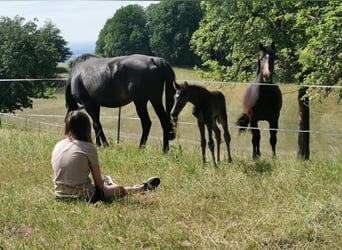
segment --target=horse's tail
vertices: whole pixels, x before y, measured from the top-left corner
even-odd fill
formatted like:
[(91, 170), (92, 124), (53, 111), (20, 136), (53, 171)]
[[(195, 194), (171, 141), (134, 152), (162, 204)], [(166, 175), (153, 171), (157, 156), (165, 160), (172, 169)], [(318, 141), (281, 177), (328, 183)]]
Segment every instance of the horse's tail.
[(176, 80), (175, 74), (173, 70), (170, 65), (167, 65), (166, 69), (165, 82), (165, 88), (166, 106), (166, 111), (169, 116), (170, 116), (171, 111), (174, 104), (174, 96), (175, 92), (174, 83)]
[(163, 58), (153, 57), (155, 58), (151, 58), (152, 62), (158, 67), (161, 68), (163, 73), (165, 85), (166, 111), (168, 115), (169, 117), (174, 103), (174, 98), (175, 90), (173, 85), (176, 80), (175, 74), (172, 68), (168, 62), (164, 59)]
[[(174, 104), (174, 95), (176, 91), (174, 87), (174, 83), (176, 80), (175, 74), (171, 66), (166, 62), (165, 69), (165, 98), (166, 112), (171, 122), (171, 118), (170, 114)], [(176, 135), (176, 129), (175, 129), (177, 125), (172, 122), (173, 123), (171, 129), (169, 133), (169, 139), (171, 140), (175, 139)]]
[[(174, 103), (174, 95), (176, 91), (174, 87), (174, 84), (176, 80), (176, 77), (174, 71), (170, 65), (166, 60), (162, 58), (155, 57), (151, 59), (153, 60), (152, 61), (157, 67), (161, 68), (164, 82), (165, 94), (165, 101), (166, 111), (167, 115), (171, 122), (171, 118), (170, 114)], [(169, 139), (171, 140), (175, 139), (175, 124), (171, 124), (173, 125), (170, 128), (169, 135)]]
[(212, 93), (216, 93), (216, 97), (215, 97), (219, 103), (220, 108), (219, 111), (219, 117), (218, 122), (222, 124), (227, 124), (228, 118), (227, 110), (226, 105), (226, 101), (225, 97), (222, 92), (218, 91), (212, 91)]
[(69, 78), (67, 82), (66, 88), (65, 91), (65, 100), (67, 111), (66, 115), (65, 119), (66, 118), (69, 112), (74, 110), (78, 110), (79, 108), (79, 107), (76, 100), (73, 96), (71, 92), (71, 79)]
[(245, 131), (249, 124), (250, 120), (249, 116), (247, 114), (243, 113), (237, 120), (235, 124), (240, 127), (239, 130), (240, 133), (244, 131)]

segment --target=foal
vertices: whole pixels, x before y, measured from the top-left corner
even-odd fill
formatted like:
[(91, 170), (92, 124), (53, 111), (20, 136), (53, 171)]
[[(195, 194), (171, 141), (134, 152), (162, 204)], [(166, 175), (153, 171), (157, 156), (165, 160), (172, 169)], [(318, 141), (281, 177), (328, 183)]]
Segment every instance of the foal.
[[(191, 102), (194, 106), (193, 107), (192, 113), (197, 119), (201, 139), (202, 159), (203, 163), (206, 163), (205, 147), (206, 149), (205, 126), (207, 127), (208, 135), (208, 144), (212, 157), (215, 167), (220, 160), (220, 154), (221, 132), (217, 125), (217, 121), (221, 124), (224, 132), (224, 139), (226, 144), (228, 155), (228, 163), (232, 162), (230, 151), (230, 144), (231, 138), (228, 129), (228, 119), (226, 109), (226, 104), (224, 95), (219, 91), (210, 91), (203, 87), (195, 85), (190, 85), (186, 82), (181, 85), (174, 82), (174, 87), (176, 91), (174, 98), (174, 104), (171, 112), (171, 116), (175, 122), (179, 114), (185, 106), (187, 102)], [(217, 144), (217, 163), (215, 159), (214, 149), (215, 145), (212, 136), (212, 130), (214, 130)]]

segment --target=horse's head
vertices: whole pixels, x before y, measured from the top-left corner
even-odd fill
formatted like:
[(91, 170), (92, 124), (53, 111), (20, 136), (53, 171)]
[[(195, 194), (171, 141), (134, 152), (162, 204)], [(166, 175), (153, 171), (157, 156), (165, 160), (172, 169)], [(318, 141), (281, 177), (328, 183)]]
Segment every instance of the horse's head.
[(264, 46), (264, 45), (260, 43), (259, 45), (260, 51), (259, 50), (258, 65), (258, 72), (256, 73), (260, 74), (260, 78), (261, 82), (269, 83), (273, 82), (274, 63), (276, 58), (276, 54), (275, 45), (273, 41), (271, 45), (272, 46)]
[(184, 84), (177, 84), (175, 81), (174, 83), (174, 87), (176, 91), (175, 95), (174, 96), (174, 104), (171, 111), (171, 116), (174, 122), (177, 122), (177, 118), (179, 114), (182, 110), (186, 104), (189, 100), (189, 90), (188, 92), (189, 87), (187, 82), (184, 82)]

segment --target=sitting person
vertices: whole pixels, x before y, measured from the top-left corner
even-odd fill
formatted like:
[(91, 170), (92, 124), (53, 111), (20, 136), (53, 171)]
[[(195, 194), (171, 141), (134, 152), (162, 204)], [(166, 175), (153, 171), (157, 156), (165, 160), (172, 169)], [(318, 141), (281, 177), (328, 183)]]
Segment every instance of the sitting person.
[[(58, 142), (55, 146), (52, 153), (51, 161), (53, 172), (53, 180), (55, 191), (56, 199), (61, 200), (84, 200), (93, 203), (100, 201), (111, 201), (117, 198), (121, 198), (130, 193), (142, 192), (155, 189), (160, 183), (159, 177), (153, 177), (142, 183), (131, 186), (122, 186), (114, 183), (109, 176), (102, 177), (99, 162), (97, 150), (91, 139), (91, 125), (89, 117), (84, 113), (80, 111), (73, 111), (66, 117), (64, 132), (65, 138)], [(92, 176), (93, 184), (89, 176), (90, 172)]]

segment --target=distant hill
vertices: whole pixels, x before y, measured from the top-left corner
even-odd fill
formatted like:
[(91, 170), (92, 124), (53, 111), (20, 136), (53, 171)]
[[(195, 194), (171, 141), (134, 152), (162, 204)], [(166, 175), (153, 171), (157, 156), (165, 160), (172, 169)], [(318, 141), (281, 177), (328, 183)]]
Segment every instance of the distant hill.
[(81, 54), (88, 53), (94, 54), (95, 50), (95, 42), (73, 42), (66, 45), (69, 47), (73, 54), (72, 55), (68, 60), (69, 61), (74, 59), (81, 55)]

